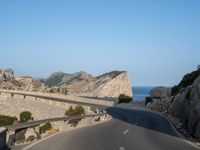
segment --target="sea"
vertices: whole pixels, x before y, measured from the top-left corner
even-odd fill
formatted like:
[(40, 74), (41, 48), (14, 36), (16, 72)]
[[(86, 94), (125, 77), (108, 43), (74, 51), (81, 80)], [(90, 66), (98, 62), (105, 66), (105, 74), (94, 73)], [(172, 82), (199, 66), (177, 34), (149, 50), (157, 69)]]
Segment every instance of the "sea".
[(149, 92), (155, 87), (151, 86), (145, 86), (147, 87), (143, 86), (144, 87), (140, 86), (142, 87), (137, 86), (132, 88), (133, 94), (133, 99), (136, 101), (141, 101), (145, 100), (145, 98), (149, 96)]

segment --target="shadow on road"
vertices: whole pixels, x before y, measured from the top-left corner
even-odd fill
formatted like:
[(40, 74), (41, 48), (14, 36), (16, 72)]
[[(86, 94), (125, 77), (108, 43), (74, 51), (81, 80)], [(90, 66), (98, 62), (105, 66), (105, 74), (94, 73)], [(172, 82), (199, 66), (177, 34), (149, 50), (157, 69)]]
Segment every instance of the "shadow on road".
[(145, 128), (151, 130), (166, 134), (173, 136), (177, 138), (181, 138), (181, 137), (177, 135), (177, 134), (172, 127), (167, 119), (155, 113), (147, 111), (130, 109), (121, 108), (115, 107), (111, 107), (113, 108), (108, 108), (106, 109), (107, 113), (113, 117), (113, 118), (121, 120), (130, 124)]

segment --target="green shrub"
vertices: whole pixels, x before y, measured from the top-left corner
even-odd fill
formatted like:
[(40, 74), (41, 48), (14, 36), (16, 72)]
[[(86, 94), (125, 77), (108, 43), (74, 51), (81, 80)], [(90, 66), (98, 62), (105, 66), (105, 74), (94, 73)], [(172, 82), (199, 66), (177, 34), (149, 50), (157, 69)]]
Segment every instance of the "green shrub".
[(26, 122), (32, 119), (32, 115), (31, 112), (27, 111), (23, 111), (25, 112), (21, 112), (20, 115), (20, 122), (23, 122), (21, 123)]
[(84, 115), (85, 113), (85, 109), (81, 106), (76, 106), (74, 110), (75, 115)]
[(128, 96), (124, 94), (120, 94), (118, 98), (119, 102), (117, 103), (130, 103), (132, 101), (132, 97)]
[[(71, 107), (70, 105), (69, 111), (68, 109), (65, 113), (65, 115), (70, 116), (78, 116), (86, 114), (85, 113), (85, 109), (81, 106), (77, 106), (73, 109), (72, 105)], [(74, 126), (78, 124), (78, 122), (82, 119), (72, 119), (74, 120), (69, 120), (69, 124), (73, 124)]]
[(178, 94), (179, 91), (183, 88), (185, 88), (191, 85), (191, 83), (192, 85), (194, 81), (200, 74), (200, 69), (197, 70), (192, 72), (185, 75), (179, 84), (173, 87), (172, 88), (171, 93), (173, 96), (177, 94)]
[(14, 122), (15, 121), (18, 119), (16, 117), (12, 117), (8, 116), (0, 115), (0, 128), (1, 126), (5, 126), (12, 125)]
[(26, 129), (22, 130), (16, 133), (15, 137), (15, 141), (18, 142), (22, 142), (26, 139), (25, 138)]
[(66, 109), (65, 115), (68, 116), (73, 116), (74, 114), (74, 110), (72, 106), (70, 106), (70, 107), (67, 111)]
[(40, 133), (44, 133), (49, 130), (52, 129), (52, 125), (50, 123), (46, 123), (46, 124), (40, 127)]
[(69, 111), (68, 109), (65, 113), (65, 115), (70, 116), (84, 115), (85, 113), (85, 111), (83, 107), (81, 106), (77, 106), (73, 109), (72, 105), (71, 107), (70, 105)]

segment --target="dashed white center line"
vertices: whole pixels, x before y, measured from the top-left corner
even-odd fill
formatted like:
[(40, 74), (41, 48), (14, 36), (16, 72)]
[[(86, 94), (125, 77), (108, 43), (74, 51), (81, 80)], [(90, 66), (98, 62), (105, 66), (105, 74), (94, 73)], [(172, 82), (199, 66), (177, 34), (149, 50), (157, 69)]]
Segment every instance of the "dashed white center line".
[(125, 148), (123, 147), (118, 148), (121, 150), (125, 150)]
[(125, 130), (123, 133), (124, 135), (128, 133), (129, 131), (129, 129)]

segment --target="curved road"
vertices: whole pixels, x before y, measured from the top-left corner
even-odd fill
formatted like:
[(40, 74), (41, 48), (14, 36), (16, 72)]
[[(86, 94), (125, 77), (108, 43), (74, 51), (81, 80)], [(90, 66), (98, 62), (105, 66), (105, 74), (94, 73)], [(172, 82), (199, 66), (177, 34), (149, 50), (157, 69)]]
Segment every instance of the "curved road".
[(169, 123), (166, 119), (154, 113), (146, 111), (134, 110), (118, 108), (108, 108), (107, 111), (114, 118), (109, 121), (91, 126), (77, 129), (72, 131), (61, 133), (36, 144), (29, 148), (28, 150), (195, 150), (197, 149), (186, 142), (178, 136)]

